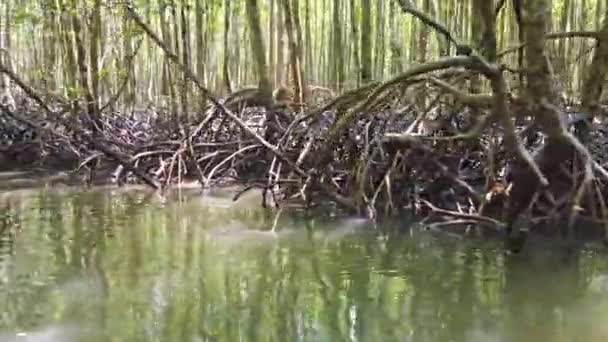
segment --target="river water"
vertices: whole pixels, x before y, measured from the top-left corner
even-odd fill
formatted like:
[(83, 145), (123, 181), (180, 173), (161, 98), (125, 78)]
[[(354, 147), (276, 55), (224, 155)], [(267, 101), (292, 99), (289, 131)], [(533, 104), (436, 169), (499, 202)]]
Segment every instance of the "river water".
[(257, 208), (258, 198), (246, 197), (235, 204), (223, 193), (162, 201), (158, 196), (142, 190), (95, 189), (86, 191), (55, 188), (0, 191), (0, 341), (465, 341), (608, 341), (608, 259), (603, 251), (589, 247), (566, 254), (561, 247), (548, 245), (520, 257), (505, 256), (500, 242), (463, 239), (408, 228), (407, 220), (376, 228), (357, 218), (336, 218), (324, 213), (310, 216), (286, 210), (275, 223), (274, 216)]

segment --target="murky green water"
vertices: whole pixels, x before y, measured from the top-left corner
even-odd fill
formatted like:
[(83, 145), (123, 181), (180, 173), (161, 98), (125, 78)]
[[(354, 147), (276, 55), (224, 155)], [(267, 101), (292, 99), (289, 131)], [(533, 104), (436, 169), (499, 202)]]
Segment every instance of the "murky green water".
[(524, 258), (505, 257), (498, 243), (460, 240), (412, 231), (374, 230), (355, 219), (305, 218), (295, 215), (283, 215), (277, 224), (276, 234), (249, 229), (269, 229), (274, 218), (245, 204), (233, 205), (227, 198), (193, 199), (181, 203), (163, 204), (152, 194), (111, 190), (80, 192), (42, 190), (0, 193), (0, 341), (460, 341), (608, 341), (608, 258), (600, 253), (585, 249), (568, 258), (548, 248)]

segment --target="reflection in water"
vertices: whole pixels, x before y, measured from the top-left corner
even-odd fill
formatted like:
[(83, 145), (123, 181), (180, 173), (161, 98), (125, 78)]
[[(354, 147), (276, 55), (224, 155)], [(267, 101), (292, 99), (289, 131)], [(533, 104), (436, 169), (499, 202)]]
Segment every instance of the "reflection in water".
[(224, 198), (165, 203), (143, 191), (98, 191), (76, 192), (49, 190), (0, 196), (0, 300), (3, 309), (0, 318), (0, 341), (405, 341), (608, 341), (608, 263), (600, 253), (585, 249), (568, 255), (546, 251), (508, 259), (494, 242), (452, 241), (416, 231), (398, 232), (387, 227), (376, 228), (362, 219), (305, 218), (284, 212), (275, 231), (270, 231), (275, 216), (248, 205), (229, 206)]
[(59, 326), (52, 325), (35, 331), (22, 331), (11, 334), (0, 334), (0, 341), (5, 342), (55, 342), (59, 341), (64, 342), (76, 342), (84, 339), (84, 335), (80, 329), (75, 325)]

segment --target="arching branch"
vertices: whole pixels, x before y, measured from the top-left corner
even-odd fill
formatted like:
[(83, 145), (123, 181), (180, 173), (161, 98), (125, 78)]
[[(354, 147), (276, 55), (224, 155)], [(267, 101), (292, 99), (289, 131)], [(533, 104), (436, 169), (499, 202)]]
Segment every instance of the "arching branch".
[[(589, 39), (599, 39), (599, 32), (595, 31), (570, 31), (566, 32), (562, 32), (550, 33), (546, 35), (545, 39), (549, 40), (562, 39), (576, 38)], [(500, 52), (497, 56), (498, 58), (503, 57), (508, 54), (514, 53), (527, 45), (523, 43), (508, 48)]]

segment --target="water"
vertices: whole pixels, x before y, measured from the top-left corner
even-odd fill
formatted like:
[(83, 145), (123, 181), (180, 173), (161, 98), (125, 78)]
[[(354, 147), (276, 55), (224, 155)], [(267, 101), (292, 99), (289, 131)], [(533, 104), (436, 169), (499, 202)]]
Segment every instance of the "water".
[(42, 189), (0, 192), (0, 341), (462, 341), (608, 341), (608, 260), (602, 252), (585, 248), (567, 257), (556, 248), (541, 248), (539, 252), (517, 258), (505, 257), (499, 242), (464, 240), (408, 229), (404, 222), (399, 232), (391, 227), (374, 228), (359, 219), (333, 219), (324, 214), (311, 219), (288, 212), (281, 216), (274, 232), (269, 232), (275, 217), (257, 209), (250, 195), (235, 205), (223, 196), (164, 202), (144, 191)]

